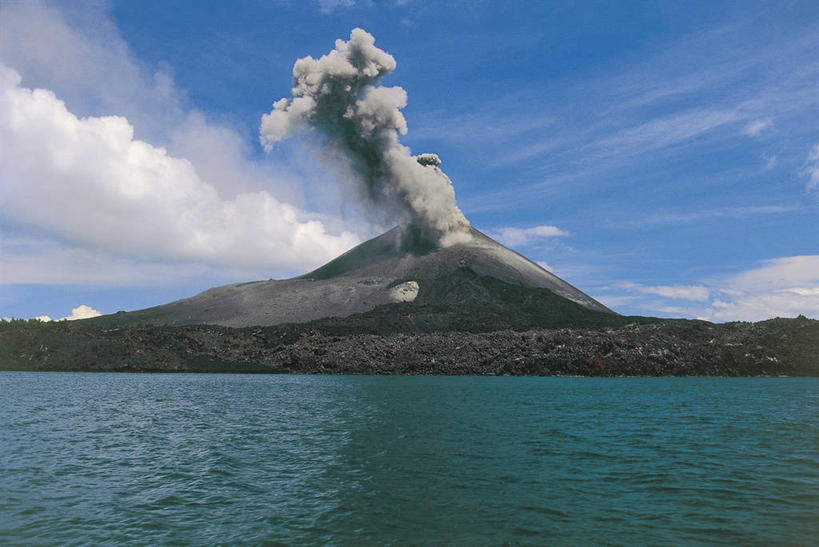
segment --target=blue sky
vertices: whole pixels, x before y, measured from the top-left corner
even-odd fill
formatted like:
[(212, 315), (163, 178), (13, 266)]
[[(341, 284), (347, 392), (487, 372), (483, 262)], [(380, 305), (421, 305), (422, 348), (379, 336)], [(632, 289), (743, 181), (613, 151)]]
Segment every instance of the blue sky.
[(436, 152), (455, 187), (458, 204), (474, 226), (506, 243), (621, 313), (730, 321), (802, 314), (819, 319), (819, 10), (816, 2), (522, 2), (311, 2), (0, 2), (0, 78), (5, 96), (0, 115), (0, 317), (69, 316), (81, 303), (105, 314), (156, 305), (228, 282), (285, 277), (306, 271), (389, 226), (371, 220), (350, 198), (346, 181), (317, 162), (306, 139), (294, 139), (265, 152), (259, 143), (260, 119), (277, 99), (289, 96), (295, 59), (326, 54), (356, 26), (367, 30), (398, 64), (382, 84), (406, 89), (408, 133), (400, 139), (416, 153)]

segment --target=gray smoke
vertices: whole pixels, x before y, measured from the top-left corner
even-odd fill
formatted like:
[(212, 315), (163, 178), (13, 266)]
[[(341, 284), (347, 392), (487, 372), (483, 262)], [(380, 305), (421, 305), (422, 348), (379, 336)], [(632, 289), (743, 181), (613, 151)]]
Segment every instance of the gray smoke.
[(407, 95), (402, 88), (375, 85), (381, 78), (394, 70), (397, 64), (391, 55), (374, 46), (374, 37), (358, 27), (351, 32), (350, 41), (336, 40), (335, 49), (317, 60), (309, 56), (297, 60), (294, 66), (292, 96), (275, 102), (271, 112), (262, 116), (261, 143), (268, 149), (276, 142), (314, 127), (325, 136), (325, 145), (340, 151), (354, 171), (362, 195), (376, 208), (404, 211), (415, 224), (419, 225), (443, 243), (457, 239), (468, 230), (469, 223), (455, 203), (454, 189), (450, 180), (439, 168), (440, 160), (436, 154), (412, 155), (409, 148), (399, 143), (398, 136), (407, 133), (407, 125), (400, 109), (406, 105)]

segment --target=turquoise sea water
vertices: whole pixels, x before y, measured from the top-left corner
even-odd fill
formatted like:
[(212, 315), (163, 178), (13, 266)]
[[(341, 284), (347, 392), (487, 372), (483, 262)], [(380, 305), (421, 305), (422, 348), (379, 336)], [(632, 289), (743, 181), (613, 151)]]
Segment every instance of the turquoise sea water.
[(0, 382), (0, 543), (27, 544), (131, 543), (136, 544), (336, 543), (341, 544), (620, 544), (721, 542), (728, 544), (815, 544), (819, 529), (819, 379), (646, 378), (642, 379), (201, 375), (4, 372)]

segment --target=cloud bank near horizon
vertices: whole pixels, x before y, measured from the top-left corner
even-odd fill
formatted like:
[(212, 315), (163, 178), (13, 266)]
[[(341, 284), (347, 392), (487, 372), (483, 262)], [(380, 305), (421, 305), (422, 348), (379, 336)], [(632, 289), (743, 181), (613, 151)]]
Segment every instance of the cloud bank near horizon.
[[(30, 318), (41, 322), (64, 321), (71, 321), (91, 318), (103, 315), (97, 310), (85, 304), (82, 304), (77, 307), (73, 308), (71, 314), (56, 320), (53, 320), (49, 315), (40, 315), (32, 318)], [(2, 317), (0, 321), (12, 321), (12, 318)]]
[(716, 322), (739, 321), (756, 321), (779, 317), (794, 317), (800, 314), (819, 320), (819, 255), (805, 255), (769, 259), (750, 269), (719, 279), (704, 281), (700, 285), (648, 286), (628, 281), (602, 288), (601, 295), (594, 297), (607, 305), (615, 307), (626, 305), (638, 306), (650, 312), (680, 317), (698, 318)]

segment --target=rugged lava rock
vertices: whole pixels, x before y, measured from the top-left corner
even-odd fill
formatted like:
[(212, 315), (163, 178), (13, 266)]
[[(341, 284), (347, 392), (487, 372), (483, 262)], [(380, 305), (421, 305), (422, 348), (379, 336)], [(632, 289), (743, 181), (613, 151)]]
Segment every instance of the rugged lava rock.
[(623, 376), (640, 375), (819, 376), (819, 321), (800, 318), (748, 323), (711, 324), (703, 321), (671, 320), (628, 324), (618, 327), (506, 330), (485, 333), (392, 331), (381, 335), (344, 332), (338, 325), (321, 323), (235, 329), (215, 326), (132, 326), (108, 328), (98, 322), (87, 321), (46, 324), (20, 321), (0, 324), (0, 370), (125, 371), (184, 371), (386, 374), (553, 375)]

